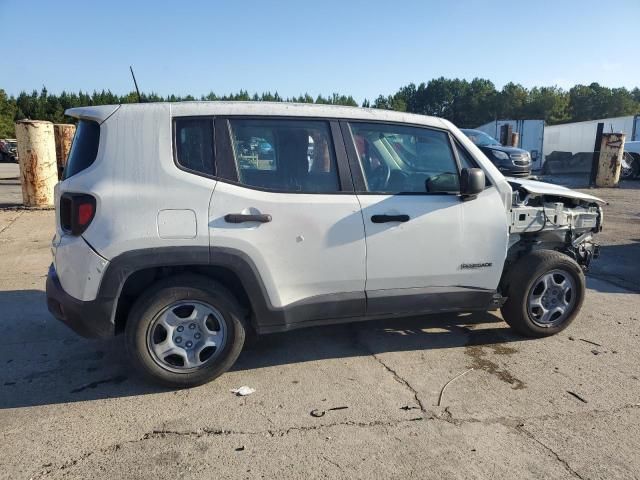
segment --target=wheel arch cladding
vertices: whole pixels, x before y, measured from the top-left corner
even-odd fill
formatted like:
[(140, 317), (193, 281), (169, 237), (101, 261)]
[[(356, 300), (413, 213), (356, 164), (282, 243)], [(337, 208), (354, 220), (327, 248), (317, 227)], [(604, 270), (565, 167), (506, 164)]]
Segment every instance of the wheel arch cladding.
[(272, 310), (265, 288), (260, 279), (257, 270), (249, 258), (243, 252), (226, 248), (217, 248), (210, 250), (206, 247), (166, 247), (132, 251), (128, 252), (113, 259), (106, 273), (101, 286), (101, 296), (113, 299), (114, 303), (111, 321), (115, 323), (116, 334), (122, 332), (130, 309), (135, 300), (146, 288), (160, 279), (186, 272), (196, 273), (216, 280), (228, 288), (242, 306), (253, 313), (252, 322), (255, 323), (260, 314)]

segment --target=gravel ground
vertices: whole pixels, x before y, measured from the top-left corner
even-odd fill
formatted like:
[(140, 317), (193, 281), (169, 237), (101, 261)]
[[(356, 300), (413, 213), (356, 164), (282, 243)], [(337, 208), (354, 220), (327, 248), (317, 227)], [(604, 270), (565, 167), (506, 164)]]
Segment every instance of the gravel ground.
[[(583, 479), (640, 478), (640, 353), (637, 348), (640, 334), (639, 260), (640, 219), (639, 182), (620, 189), (599, 190), (592, 192), (608, 201), (602, 257), (595, 263), (582, 313), (569, 330), (548, 339), (526, 340), (514, 335), (496, 313), (438, 315), (310, 329), (267, 336), (241, 356), (235, 368), (211, 384), (189, 390), (168, 391), (145, 384), (127, 365), (121, 338), (96, 342), (79, 338), (47, 313), (43, 294), (54, 212), (0, 209), (0, 326), (4, 335), (0, 355), (0, 478), (7, 478), (364, 478), (576, 478)], [(228, 390), (244, 385), (257, 389), (255, 393), (241, 399)], [(309, 414), (315, 409), (327, 412), (319, 418)], [(447, 382), (463, 372), (468, 372), (449, 384), (439, 399)]]
[(620, 188), (596, 189), (581, 189), (581, 191), (595, 195), (609, 202), (604, 208), (605, 212), (604, 229), (598, 236), (598, 241), (602, 244), (601, 258), (592, 264), (591, 275), (610, 281), (615, 284), (640, 293), (640, 181), (631, 181), (629, 182), (622, 182)]

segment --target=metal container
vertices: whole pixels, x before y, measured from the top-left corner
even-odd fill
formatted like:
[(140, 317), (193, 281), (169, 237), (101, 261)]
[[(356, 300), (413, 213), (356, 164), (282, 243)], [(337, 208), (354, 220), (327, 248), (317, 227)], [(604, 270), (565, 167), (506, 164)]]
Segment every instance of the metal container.
[(64, 170), (75, 133), (76, 129), (75, 125), (71, 124), (54, 124), (55, 144), (58, 175), (58, 179), (62, 179), (63, 170)]
[(34, 207), (52, 206), (54, 202), (54, 187), (58, 180), (54, 130), (52, 122), (32, 120), (23, 120), (16, 123), (16, 136), (17, 140), (21, 183), (24, 205)]
[(596, 179), (595, 183), (597, 187), (614, 187), (618, 185), (620, 175), (624, 148), (625, 134), (621, 133), (603, 133), (600, 149)]

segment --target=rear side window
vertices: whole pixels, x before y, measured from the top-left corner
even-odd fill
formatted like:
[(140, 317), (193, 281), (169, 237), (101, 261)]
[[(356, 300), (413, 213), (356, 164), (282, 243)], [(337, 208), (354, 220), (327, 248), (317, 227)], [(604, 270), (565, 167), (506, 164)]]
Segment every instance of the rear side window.
[(97, 122), (86, 120), (80, 120), (78, 124), (64, 172), (64, 178), (67, 179), (92, 165), (96, 158), (98, 150), (100, 134), (100, 126)]
[(213, 144), (213, 122), (211, 119), (204, 118), (200, 119), (175, 119), (175, 138), (176, 160), (179, 165), (184, 168), (193, 172), (208, 175), (215, 175), (215, 170)]
[(235, 119), (230, 121), (234, 154), (240, 183), (250, 186), (284, 192), (317, 193), (328, 193), (340, 191), (340, 186), (333, 144), (327, 122), (303, 120), (263, 120)]

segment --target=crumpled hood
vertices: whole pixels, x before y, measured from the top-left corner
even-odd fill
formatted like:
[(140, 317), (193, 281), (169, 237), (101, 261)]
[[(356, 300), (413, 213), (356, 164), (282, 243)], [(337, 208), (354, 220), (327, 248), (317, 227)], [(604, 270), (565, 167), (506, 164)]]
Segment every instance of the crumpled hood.
[(544, 182), (526, 179), (506, 178), (513, 189), (523, 188), (531, 194), (559, 196), (593, 202), (600, 204), (607, 204), (604, 200), (594, 196), (580, 192), (561, 186)]

